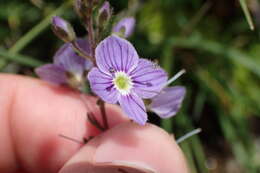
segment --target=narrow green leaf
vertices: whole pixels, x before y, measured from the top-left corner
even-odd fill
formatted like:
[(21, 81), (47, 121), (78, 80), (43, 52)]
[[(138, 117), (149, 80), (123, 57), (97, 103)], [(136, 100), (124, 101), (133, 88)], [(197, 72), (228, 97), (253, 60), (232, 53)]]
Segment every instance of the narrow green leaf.
[[(2, 49), (0, 49), (0, 58), (2, 58), (6, 60), (14, 61), (14, 62), (25, 65), (32, 67), (37, 67), (44, 64), (43, 62), (39, 61), (34, 58), (22, 55), (16, 54), (11, 54), (7, 51)], [(0, 59), (1, 61), (2, 59)]]
[(194, 36), (190, 36), (189, 38), (182, 37), (178, 37), (172, 38), (169, 44), (173, 46), (177, 46), (185, 48), (189, 48), (196, 49), (212, 53), (213, 54), (221, 55), (222, 56), (228, 58), (234, 62), (239, 64), (244, 67), (248, 70), (252, 72), (259, 77), (260, 77), (260, 72), (259, 63), (258, 63), (252, 58), (243, 52), (234, 48), (223, 45), (222, 44), (215, 41), (209, 40), (208, 40)]
[(39, 61), (35, 60), (36, 61), (29, 59), (31, 58), (25, 58), (30, 60), (29, 61), (28, 64), (25, 60), (19, 59), (17, 58), (22, 58), (26, 56), (15, 55), (19, 52), (26, 46), (43, 31), (49, 26), (50, 22), (52, 16), (61, 14), (61, 13), (73, 3), (71, 2), (73, 1), (69, 0), (64, 3), (58, 8), (49, 15), (39, 23), (35, 26), (22, 37), (7, 51), (9, 52), (1, 52), (1, 56), (3, 56), (2, 62), (0, 67), (1, 69), (5, 67), (8, 63), (7, 59), (14, 61), (15, 61), (21, 64), (28, 65), (34, 67), (38, 67), (34, 65)]
[(247, 21), (251, 30), (254, 30), (255, 26), (254, 28), (254, 24), (248, 8), (246, 2), (246, 0), (239, 0), (241, 7), (245, 15)]
[(48, 16), (44, 19), (38, 24), (35, 26), (29, 31), (13, 45), (9, 50), (10, 53), (16, 53), (23, 49), (25, 46), (35, 38), (45, 29), (49, 26), (51, 18), (55, 15), (59, 15), (61, 13), (68, 7), (71, 5), (71, 1), (67, 1), (58, 8)]

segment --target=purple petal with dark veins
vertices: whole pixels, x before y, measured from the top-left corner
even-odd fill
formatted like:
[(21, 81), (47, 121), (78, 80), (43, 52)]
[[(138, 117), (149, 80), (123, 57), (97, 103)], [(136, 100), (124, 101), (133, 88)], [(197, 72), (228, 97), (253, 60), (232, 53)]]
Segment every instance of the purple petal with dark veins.
[(100, 98), (109, 103), (115, 104), (116, 103), (117, 103), (119, 96), (119, 92), (114, 88), (114, 84), (112, 82), (112, 76), (110, 76), (106, 74), (101, 72), (98, 68), (95, 67), (91, 69), (91, 70), (88, 74), (88, 79), (90, 83), (90, 86), (93, 92), (99, 96)]
[(111, 70), (116, 71), (123, 71), (127, 73), (133, 71), (131, 70), (135, 69), (138, 63), (139, 58), (137, 53), (135, 49), (132, 45), (131, 43), (126, 40), (114, 35), (108, 37), (101, 42), (97, 47), (95, 52), (96, 56), (96, 60), (98, 68), (103, 72), (107, 74), (111, 74)]
[(55, 84), (66, 84), (67, 80), (66, 73), (65, 74), (65, 69), (57, 65), (51, 64), (47, 64), (42, 66), (41, 66), (35, 69), (36, 74), (42, 79)]
[[(57, 52), (54, 57), (54, 64), (58, 65), (64, 68), (65, 70), (75, 74), (83, 75), (82, 74), (84, 70), (89, 70), (93, 65), (91, 61), (89, 60), (84, 59), (84, 58), (77, 55), (73, 49), (71, 44), (69, 43), (65, 43)], [(90, 50), (90, 49), (89, 45), (87, 41), (83, 39), (78, 39), (77, 42), (78, 46), (87, 54), (89, 54)]]
[(157, 65), (150, 61), (145, 59), (139, 59), (139, 62), (137, 68), (133, 70), (130, 74), (134, 84), (134, 91), (142, 98), (151, 98), (158, 94), (161, 90), (167, 81), (167, 73), (161, 68)]
[(124, 18), (121, 20), (114, 26), (113, 31), (114, 32), (121, 32), (123, 29), (124, 33), (124, 37), (126, 38), (132, 35), (133, 31), (134, 31), (135, 23), (135, 19), (132, 17), (126, 17), (128, 18)]
[(144, 103), (142, 99), (135, 94), (133, 92), (132, 94), (124, 96), (121, 96), (119, 100), (119, 103), (122, 108), (122, 110), (126, 113), (129, 118), (133, 120), (137, 123), (141, 125), (145, 125), (145, 124), (147, 120), (147, 115)]
[(168, 118), (175, 115), (179, 110), (186, 93), (186, 89), (184, 87), (180, 86), (176, 86), (174, 87), (170, 87), (163, 89), (161, 93), (153, 98), (151, 104), (148, 106), (151, 111), (155, 112), (159, 116), (162, 118)]

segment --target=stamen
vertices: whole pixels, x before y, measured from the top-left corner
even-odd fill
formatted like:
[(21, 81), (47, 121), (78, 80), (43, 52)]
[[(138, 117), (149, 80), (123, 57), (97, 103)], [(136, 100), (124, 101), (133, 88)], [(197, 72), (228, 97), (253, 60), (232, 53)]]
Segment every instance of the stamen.
[(177, 79), (182, 75), (187, 72), (185, 71), (187, 70), (183, 69), (180, 71), (169, 80), (167, 82), (165, 85), (166, 86), (170, 84)]
[(109, 71), (111, 74), (115, 73), (115, 70), (112, 66), (111, 68), (110, 66)]
[(130, 93), (131, 88), (133, 87), (133, 83), (131, 77), (126, 74), (125, 72), (119, 71), (115, 73), (115, 76), (113, 80), (113, 83), (115, 87), (122, 95), (126, 95)]

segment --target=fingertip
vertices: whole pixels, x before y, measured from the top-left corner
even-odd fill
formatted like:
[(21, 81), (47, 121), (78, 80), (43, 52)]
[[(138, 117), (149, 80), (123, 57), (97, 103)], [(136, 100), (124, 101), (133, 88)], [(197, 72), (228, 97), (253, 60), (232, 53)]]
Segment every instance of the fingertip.
[[(65, 173), (81, 171), (83, 172), (92, 170), (95, 173), (101, 172), (105, 170), (112, 173), (117, 173), (119, 169), (130, 173), (134, 172), (147, 173), (187, 173), (188, 170), (185, 159), (180, 149), (172, 137), (167, 133), (158, 127), (148, 124), (145, 126), (140, 126), (133, 123), (123, 123), (116, 127), (93, 139), (89, 146), (88, 144), (83, 148), (65, 165), (61, 171), (61, 173)], [(80, 169), (78, 166), (80, 163)]]

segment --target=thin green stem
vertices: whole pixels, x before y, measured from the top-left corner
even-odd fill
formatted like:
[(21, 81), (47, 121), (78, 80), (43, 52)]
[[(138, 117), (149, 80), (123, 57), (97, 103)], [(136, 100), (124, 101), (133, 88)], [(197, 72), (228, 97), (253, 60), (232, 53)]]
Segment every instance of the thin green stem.
[[(172, 50), (172, 46), (168, 44), (167, 43), (165, 49), (164, 47), (165, 52), (164, 53), (164, 57), (162, 59), (162, 67), (169, 73), (167, 74), (171, 74), (171, 70), (174, 63), (173, 60), (172, 55), (173, 57), (172, 53), (171, 48)], [(164, 128), (167, 132), (171, 132), (173, 127), (172, 120), (173, 122), (172, 118), (168, 119), (163, 119), (161, 120), (161, 124), (162, 128)]]
[(0, 56), (6, 60), (9, 60), (14, 61), (20, 64), (25, 65), (32, 67), (37, 67), (44, 64), (44, 63), (31, 57), (17, 54), (13, 55), (15, 54), (10, 54), (9, 52), (2, 49), (0, 49)]
[(246, 2), (247, 4), (246, 0), (239, 0), (241, 7), (245, 15), (247, 21), (251, 30), (254, 30), (255, 26), (254, 28), (254, 24), (247, 5)]

